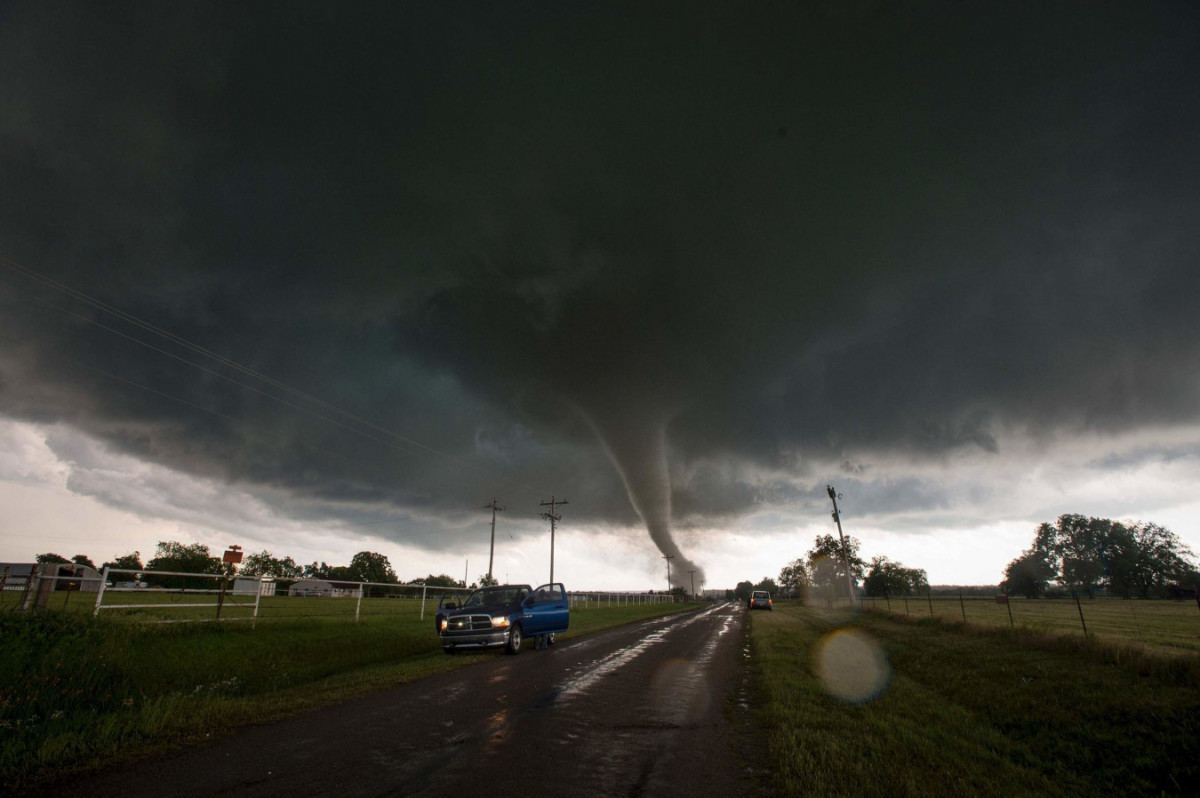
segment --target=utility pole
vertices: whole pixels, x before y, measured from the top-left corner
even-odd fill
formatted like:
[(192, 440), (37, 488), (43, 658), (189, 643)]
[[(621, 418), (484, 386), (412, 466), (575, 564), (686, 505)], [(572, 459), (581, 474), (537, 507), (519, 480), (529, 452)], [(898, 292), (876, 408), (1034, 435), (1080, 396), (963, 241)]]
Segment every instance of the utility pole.
[(554, 579), (555, 530), (557, 521), (561, 520), (561, 516), (557, 515), (555, 511), (558, 505), (564, 505), (568, 504), (568, 500), (556, 500), (553, 495), (550, 501), (544, 501), (540, 502), (540, 506), (549, 506), (551, 510), (547, 513), (542, 513), (542, 517), (550, 521), (551, 529), (550, 583), (553, 584)]
[(489, 508), (492, 510), (491, 530), (491, 545), (489, 557), (489, 565), (487, 573), (489, 581), (492, 581), (493, 577), (494, 551), (496, 512), (500, 511), (504, 511), (504, 507), (499, 507), (494, 497), (490, 504), (485, 506), (485, 510)]
[(695, 583), (694, 578), (695, 570), (689, 570), (688, 572), (691, 578), (692, 596), (695, 599)]
[(827, 492), (833, 504), (833, 511), (832, 516), (837, 525), (839, 536), (841, 543), (841, 550), (844, 567), (846, 572), (846, 576), (850, 606), (853, 607), (854, 592), (845, 540), (840, 521), (840, 514), (837, 505), (837, 501), (838, 495), (835, 490), (831, 485), (827, 485)]
[(668, 590), (669, 594), (671, 590), (670, 567), (670, 562), (674, 557), (674, 555), (663, 555), (663, 559), (667, 560), (667, 572)]

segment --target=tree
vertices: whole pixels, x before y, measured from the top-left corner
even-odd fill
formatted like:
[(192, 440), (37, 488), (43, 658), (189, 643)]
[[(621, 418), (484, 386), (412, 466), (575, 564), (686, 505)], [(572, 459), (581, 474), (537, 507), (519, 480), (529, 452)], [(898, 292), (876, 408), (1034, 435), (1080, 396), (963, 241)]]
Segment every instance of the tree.
[(486, 587), (495, 586), (499, 584), (498, 580), (493, 576), (489, 574), (486, 574), (479, 577), (478, 583), (480, 587)]
[(81, 554), (77, 554), (72, 557), (71, 563), (72, 562), (77, 565), (85, 566), (95, 570), (99, 570), (92, 560), (88, 556)]
[(463, 582), (445, 574), (435, 576), (431, 574), (423, 580), (417, 580), (418, 584), (435, 587), (465, 587)]
[[(144, 568), (140, 558), (140, 551), (134, 551), (134, 552), (120, 556), (111, 561), (103, 563), (102, 568), (127, 569), (134, 572), (141, 572)], [(128, 581), (127, 577), (116, 581)]]
[(35, 559), (38, 564), (70, 564), (71, 561), (64, 557), (52, 552), (46, 552), (48, 553), (37, 554)]
[(906, 568), (901, 563), (892, 561), (885, 556), (877, 556), (871, 560), (870, 569), (863, 581), (864, 592), (869, 596), (905, 596), (919, 593), (928, 587), (927, 576), (923, 569)]
[(813, 548), (807, 552), (810, 578), (814, 590), (832, 603), (832, 599), (846, 594), (846, 566), (848, 563), (852, 583), (862, 580), (866, 564), (858, 554), (861, 542), (852, 536), (845, 536), (845, 545), (836, 537), (830, 534), (815, 537)]
[[(1153, 523), (1137, 522), (1115, 522), (1108, 519), (1090, 518), (1077, 514), (1063, 514), (1054, 524), (1042, 523), (1037, 528), (1032, 548), (1010, 564), (1015, 586), (1021, 580), (1036, 579), (1047, 571), (1053, 579), (1066, 588), (1083, 590), (1090, 596), (1100, 587), (1125, 598), (1135, 595), (1146, 597), (1166, 595), (1170, 586), (1192, 578), (1196, 568), (1190, 559), (1195, 556), (1172, 531)], [(1015, 592), (1027, 592), (1017, 586)]]
[(1047, 561), (1044, 555), (1031, 548), (1009, 563), (1005, 570), (1005, 576), (999, 585), (1006, 595), (1018, 594), (1030, 599), (1038, 598), (1046, 591), (1049, 582), (1055, 575), (1053, 568)]
[(1195, 566), (1189, 561), (1194, 555), (1172, 531), (1156, 524), (1139, 522), (1129, 524), (1113, 523), (1105, 548), (1107, 571), (1107, 586), (1110, 591), (1128, 599), (1133, 593), (1144, 598), (1165, 596), (1172, 584), (1195, 584)]
[(303, 567), (302, 576), (306, 578), (347, 582), (356, 580), (349, 566), (331, 566), (323, 561), (319, 562), (314, 562)]
[(808, 596), (809, 577), (804, 559), (796, 559), (780, 570), (778, 582), (783, 591), (797, 598), (804, 599)]
[(1088, 518), (1078, 514), (1064, 514), (1058, 518), (1056, 524), (1043, 523), (1038, 526), (1033, 549), (1041, 554), (1054, 571), (1056, 581), (1070, 589), (1079, 589), (1091, 596), (1101, 583), (1105, 570), (1102, 558), (1103, 545), (1111, 528), (1111, 522), (1106, 519)]
[(266, 549), (260, 552), (248, 554), (244, 557), (239, 569), (239, 573), (246, 576), (270, 576), (285, 579), (295, 579), (301, 577), (303, 573), (302, 568), (295, 563), (292, 557), (277, 558)]
[(386, 556), (376, 552), (362, 551), (354, 554), (349, 567), (352, 581), (378, 583), (398, 583), (398, 578)]
[(755, 585), (753, 589), (766, 591), (774, 595), (778, 594), (779, 588), (775, 581), (769, 577), (764, 577), (760, 582)]
[(748, 602), (754, 588), (753, 583), (749, 581), (744, 581), (737, 584), (734, 591), (734, 596), (740, 601), (744, 601)]
[[(197, 574), (218, 574), (231, 575), (233, 571), (232, 565), (228, 567), (218, 558), (211, 555), (208, 546), (199, 543), (185, 544), (174, 541), (161, 541), (157, 544), (155, 556), (146, 565), (145, 570)], [(172, 576), (155, 576), (153, 581), (169, 588), (183, 588), (187, 586), (186, 577)]]

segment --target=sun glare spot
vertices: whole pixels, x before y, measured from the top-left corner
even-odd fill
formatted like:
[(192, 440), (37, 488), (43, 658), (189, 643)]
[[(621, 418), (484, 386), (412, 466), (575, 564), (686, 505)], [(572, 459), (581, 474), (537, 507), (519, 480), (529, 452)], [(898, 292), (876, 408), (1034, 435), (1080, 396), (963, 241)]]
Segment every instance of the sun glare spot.
[(825, 636), (814, 649), (815, 667), (817, 675), (825, 689), (836, 698), (851, 703), (864, 703), (878, 698), (886, 689), (891, 677), (891, 669), (881, 646), (866, 633), (855, 629), (839, 629)]

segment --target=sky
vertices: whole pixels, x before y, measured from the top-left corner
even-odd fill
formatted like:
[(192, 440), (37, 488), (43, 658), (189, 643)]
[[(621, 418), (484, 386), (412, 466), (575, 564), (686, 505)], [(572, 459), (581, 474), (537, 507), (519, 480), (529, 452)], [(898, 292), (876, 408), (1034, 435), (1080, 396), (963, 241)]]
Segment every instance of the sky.
[(925, 569), (934, 584), (996, 584), (1042, 523), (1065, 513), (1160, 522), (1200, 552), (1200, 262), (1200, 47), (1200, 11), (1193, 4), (731, 3), (366, 3), (212, 4), (16, 2), (0, 5), (0, 561), (27, 562), (45, 550), (103, 561), (168, 539), (345, 565), (358, 550), (383, 552), (403, 580), (444, 572), (474, 581), (487, 571), (492, 498), (499, 501), (493, 573), (503, 581), (542, 583), (550, 577), (550, 530), (543, 503), (556, 499), (555, 578), (578, 590), (638, 590), (677, 585), (718, 589), (776, 574), (834, 528), (826, 485), (837, 489), (844, 527), (866, 554)]

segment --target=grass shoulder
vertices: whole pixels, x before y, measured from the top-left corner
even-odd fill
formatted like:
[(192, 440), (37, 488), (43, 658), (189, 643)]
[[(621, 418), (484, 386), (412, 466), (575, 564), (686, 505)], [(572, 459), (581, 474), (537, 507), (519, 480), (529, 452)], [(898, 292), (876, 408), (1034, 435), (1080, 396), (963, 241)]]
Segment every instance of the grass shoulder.
[[(1189, 794), (1200, 777), (1200, 658), (1163, 655), (1076, 638), (1065, 639), (1025, 630), (986, 629), (934, 619), (904, 620), (879, 614), (824, 610), (778, 601), (774, 612), (750, 614), (755, 676), (764, 697), (756, 711), (757, 721), (769, 738), (778, 792), (784, 794), (861, 795), (970, 794), (974, 795)], [(838, 680), (865, 679), (862, 692), (844, 691)], [(868, 683), (876, 676), (873, 650), (885, 671), (882, 681)]]

